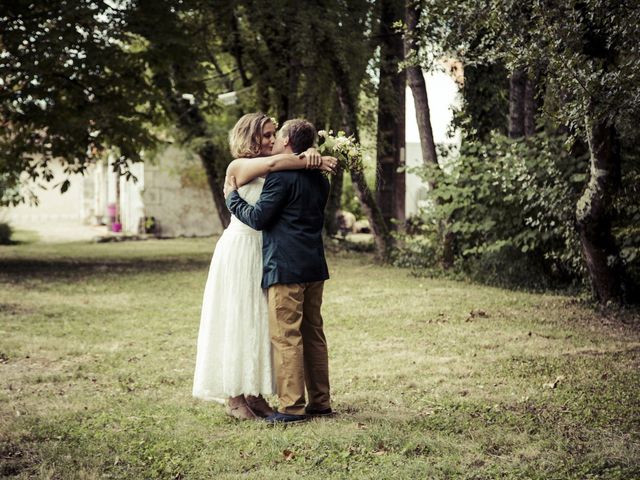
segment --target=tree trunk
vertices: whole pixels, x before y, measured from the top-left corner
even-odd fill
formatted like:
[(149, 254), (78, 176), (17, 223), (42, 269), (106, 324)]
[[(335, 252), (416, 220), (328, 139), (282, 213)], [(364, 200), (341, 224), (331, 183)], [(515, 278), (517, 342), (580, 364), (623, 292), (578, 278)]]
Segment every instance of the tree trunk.
[[(430, 117), (430, 111), (424, 76), (420, 65), (410, 63), (407, 69), (407, 78), (414, 100), (423, 161), (425, 165), (434, 168), (439, 168), (436, 149)], [(418, 48), (418, 34), (416, 30), (421, 14), (419, 3), (411, 0), (406, 0), (405, 7), (405, 20), (407, 27), (404, 44), (405, 58), (409, 59), (417, 54)], [(453, 233), (449, 231), (447, 220), (442, 220), (439, 225), (440, 237), (443, 248), (442, 267), (447, 269), (453, 266), (455, 237)], [(438, 187), (435, 180), (431, 179), (427, 181), (430, 191)]]
[(216, 165), (216, 160), (221, 154), (213, 143), (207, 140), (197, 151), (206, 174), (208, 183), (221, 224), (225, 228), (229, 225), (230, 219), (230, 213), (226, 205), (225, 199), (223, 191), (224, 179), (218, 172)]
[(515, 69), (510, 78), (509, 103), (508, 132), (510, 138), (522, 138), (525, 134), (525, 93), (527, 76), (524, 70), (520, 69)]
[[(425, 165), (438, 166), (437, 154), (430, 117), (430, 111), (424, 76), (420, 65), (411, 65), (407, 67), (407, 78), (414, 100), (423, 161)], [(405, 56), (408, 60), (415, 55), (418, 49), (417, 42), (416, 28), (420, 17), (420, 12), (416, 4), (410, 0), (407, 0), (405, 8), (405, 19), (407, 26), (407, 33), (405, 37)], [(435, 182), (432, 180), (428, 182), (430, 189), (435, 188)]]
[[(376, 251), (376, 255), (380, 258), (387, 258), (393, 243), (393, 239), (388, 230), (381, 212), (369, 188), (363, 171), (351, 171), (350, 175), (357, 194), (369, 221), (373, 234)], [(337, 57), (332, 56), (331, 62), (336, 84), (336, 91), (340, 108), (343, 125), (348, 126), (345, 131), (348, 135), (353, 134), (356, 140), (359, 141), (359, 136), (357, 126), (356, 103), (349, 89), (350, 84), (348, 72), (343, 67)]]
[[(344, 172), (340, 169), (336, 174), (331, 177), (331, 184), (328, 201), (325, 210), (325, 225), (326, 233), (330, 236), (335, 236), (338, 232), (338, 227), (337, 214), (341, 207), (342, 194), (344, 181)], [(355, 110), (350, 110), (348, 106), (349, 102), (349, 93), (345, 89), (346, 87), (340, 84), (336, 84), (336, 90), (338, 103), (338, 107), (340, 111), (340, 119), (341, 129), (348, 135), (354, 135), (357, 142), (359, 138), (357, 128), (357, 119), (355, 115)]]
[(524, 133), (525, 137), (533, 136), (536, 132), (536, 115), (537, 111), (536, 98), (536, 88), (538, 81), (539, 75), (535, 75), (531, 76), (527, 76), (525, 83), (525, 89), (523, 102), (524, 104)]
[(611, 230), (613, 204), (614, 196), (620, 187), (621, 163), (615, 128), (601, 120), (594, 121), (587, 117), (588, 142), (590, 154), (591, 176), (585, 191), (577, 204), (576, 212), (577, 228), (588, 273), (595, 297), (601, 303), (614, 302), (619, 303), (623, 302), (625, 292), (630, 290), (619, 251)]
[(328, 236), (335, 236), (338, 232), (339, 224), (338, 226), (337, 215), (341, 205), (341, 201), (344, 179), (344, 172), (340, 170), (336, 172), (336, 174), (331, 176), (331, 181), (328, 201), (325, 210), (325, 230)]
[(251, 81), (247, 74), (243, 59), (244, 55), (244, 51), (242, 41), (242, 34), (240, 31), (239, 21), (235, 11), (232, 9), (229, 21), (230, 28), (232, 33), (231, 37), (226, 40), (230, 42), (229, 50), (234, 58), (242, 83), (243, 87), (247, 87), (251, 85)]
[(392, 218), (402, 223), (405, 218), (405, 172), (397, 170), (404, 166), (405, 132), (405, 102), (406, 72), (397, 70), (404, 57), (404, 51), (402, 37), (394, 31), (393, 23), (402, 18), (403, 12), (402, 4), (395, 0), (383, 0), (381, 7), (381, 21), (380, 70), (378, 94), (377, 133), (376, 199), (388, 229), (395, 229), (398, 225), (393, 223)]
[(382, 214), (366, 181), (363, 171), (358, 171), (352, 170), (350, 174), (352, 182), (356, 188), (356, 191), (364, 209), (371, 227), (375, 244), (377, 257), (384, 259), (388, 257), (393, 244), (393, 240), (385, 223)]

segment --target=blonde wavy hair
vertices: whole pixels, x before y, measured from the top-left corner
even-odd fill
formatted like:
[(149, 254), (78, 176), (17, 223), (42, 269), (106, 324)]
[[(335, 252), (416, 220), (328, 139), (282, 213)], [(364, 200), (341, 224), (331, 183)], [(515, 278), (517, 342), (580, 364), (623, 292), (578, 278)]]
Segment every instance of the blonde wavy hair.
[(264, 126), (269, 122), (274, 122), (271, 118), (265, 114), (260, 112), (246, 114), (241, 117), (229, 133), (229, 144), (232, 156), (235, 158), (251, 158), (259, 156), (261, 151), (262, 138)]

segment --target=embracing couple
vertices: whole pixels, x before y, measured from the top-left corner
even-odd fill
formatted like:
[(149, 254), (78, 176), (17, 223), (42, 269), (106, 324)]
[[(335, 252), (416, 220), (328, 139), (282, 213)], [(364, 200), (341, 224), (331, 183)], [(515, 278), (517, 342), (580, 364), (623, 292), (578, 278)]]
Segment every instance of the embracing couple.
[[(310, 416), (331, 414), (327, 345), (323, 329), (321, 309), (324, 280), (329, 278), (322, 240), (324, 213), (330, 184), (321, 171), (334, 171), (338, 162), (332, 157), (321, 157), (314, 147), (317, 131), (307, 120), (297, 119), (286, 121), (277, 133), (274, 122), (262, 112), (244, 115), (230, 132), (229, 141), (232, 154), (236, 159), (228, 166), (225, 187), (226, 204), (233, 215), (215, 248), (205, 289), (198, 340), (193, 397), (227, 403), (227, 414), (240, 419), (263, 419), (273, 424), (303, 421)], [(278, 411), (274, 411), (262, 395), (274, 394), (274, 382), (279, 401)]]

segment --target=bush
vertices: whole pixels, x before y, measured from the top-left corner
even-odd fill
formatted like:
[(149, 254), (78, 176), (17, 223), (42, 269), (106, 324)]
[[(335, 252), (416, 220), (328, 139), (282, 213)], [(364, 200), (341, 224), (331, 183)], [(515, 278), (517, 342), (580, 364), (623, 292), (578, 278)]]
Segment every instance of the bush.
[(470, 256), (459, 263), (458, 268), (464, 272), (471, 280), (490, 285), (506, 288), (523, 288), (529, 290), (547, 290), (554, 287), (559, 286), (554, 276), (549, 274), (541, 257), (531, 255), (509, 246), (497, 251), (489, 251), (478, 255)]
[[(395, 265), (412, 268), (417, 272), (437, 266), (442, 258), (442, 224), (454, 235), (454, 262), (456, 270), (476, 280), (496, 285), (535, 288), (545, 288), (562, 284), (586, 282), (587, 278), (575, 222), (575, 208), (589, 178), (589, 161), (587, 152), (582, 156), (572, 156), (566, 146), (570, 143), (562, 136), (551, 137), (543, 133), (518, 141), (494, 133), (482, 142), (466, 138), (457, 159), (445, 158), (445, 170), (422, 167), (413, 170), (425, 179), (435, 180), (438, 187), (429, 193), (429, 207), (407, 223), (406, 233), (397, 236), (398, 247), (394, 253)], [(612, 230), (631, 279), (640, 285), (640, 154), (640, 142), (623, 145), (621, 190), (616, 198), (612, 213)]]
[(0, 223), (0, 244), (7, 245), (12, 243), (11, 239), (13, 232), (12, 228), (11, 227), (8, 223)]
[(627, 156), (622, 171), (622, 188), (614, 207), (616, 214), (613, 224), (613, 231), (621, 251), (622, 258), (626, 265), (628, 273), (636, 285), (640, 285), (640, 157), (636, 152), (640, 149), (640, 145), (636, 144), (633, 153)]
[(396, 247), (391, 254), (391, 260), (394, 265), (403, 268), (410, 268), (414, 274), (419, 275), (425, 270), (436, 267), (439, 261), (442, 257), (442, 244), (438, 239), (437, 228), (433, 223), (432, 219), (426, 221), (421, 215), (415, 215), (406, 219), (404, 229), (398, 232), (392, 232), (396, 240)]
[(424, 230), (420, 235), (403, 239), (397, 256), (399, 264), (419, 265), (418, 261), (409, 257), (428, 255), (421, 260), (425, 266), (437, 264), (432, 255), (439, 254), (440, 234), (436, 226), (446, 222), (448, 230), (454, 234), (457, 266), (474, 276), (495, 283), (498, 279), (528, 286), (542, 286), (548, 282), (542, 277), (554, 277), (565, 282), (582, 278), (584, 273), (579, 244), (574, 224), (574, 211), (576, 202), (587, 180), (588, 162), (586, 158), (573, 158), (567, 150), (565, 139), (540, 134), (523, 141), (516, 141), (495, 133), (484, 143), (468, 140), (464, 142), (459, 157), (448, 164), (445, 170), (421, 167), (415, 172), (425, 178), (435, 179), (438, 187), (429, 193), (433, 206), (422, 214)]

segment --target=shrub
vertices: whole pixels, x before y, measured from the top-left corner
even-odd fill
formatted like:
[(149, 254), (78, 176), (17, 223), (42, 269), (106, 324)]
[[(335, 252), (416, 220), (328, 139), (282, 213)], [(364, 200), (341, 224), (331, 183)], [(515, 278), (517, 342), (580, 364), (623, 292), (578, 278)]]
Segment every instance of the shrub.
[[(398, 235), (398, 247), (394, 254), (395, 264), (419, 270), (435, 267), (443, 256), (441, 224), (455, 236), (454, 249), (456, 269), (477, 280), (493, 284), (535, 288), (544, 288), (559, 284), (586, 282), (586, 273), (575, 223), (575, 206), (589, 178), (588, 152), (581, 156), (572, 156), (566, 147), (569, 143), (565, 137), (540, 134), (516, 141), (494, 132), (484, 142), (466, 139), (457, 158), (451, 159), (444, 155), (445, 169), (421, 167), (413, 170), (425, 179), (436, 180), (437, 188), (428, 193), (430, 207), (422, 211), (418, 222), (414, 217), (407, 225), (406, 233)], [(613, 207), (613, 231), (628, 272), (636, 283), (640, 283), (640, 159), (638, 143), (628, 143), (622, 150), (622, 187)]]
[[(621, 255), (629, 273), (636, 285), (640, 285), (640, 156), (634, 152), (623, 165), (622, 178), (622, 189), (616, 200), (615, 206), (616, 216), (613, 223), (613, 231), (621, 251)], [(635, 152), (640, 146), (636, 145)]]
[[(580, 279), (584, 274), (578, 239), (574, 224), (574, 207), (587, 179), (588, 162), (586, 158), (573, 158), (567, 150), (565, 139), (540, 134), (523, 141), (516, 141), (495, 133), (484, 143), (468, 140), (464, 142), (458, 158), (449, 162), (445, 170), (421, 167), (416, 172), (424, 178), (436, 179), (437, 188), (429, 193), (432, 207), (422, 213), (423, 225), (429, 226), (421, 234), (431, 240), (417, 238), (403, 239), (398, 257), (402, 262), (418, 265), (416, 260), (408, 261), (406, 256), (438, 253), (439, 233), (435, 226), (445, 222), (455, 237), (455, 251), (459, 267), (494, 283), (500, 275), (517, 284), (524, 282), (526, 286), (545, 285), (544, 276), (565, 280)], [(424, 265), (435, 264), (434, 258), (423, 259)]]

